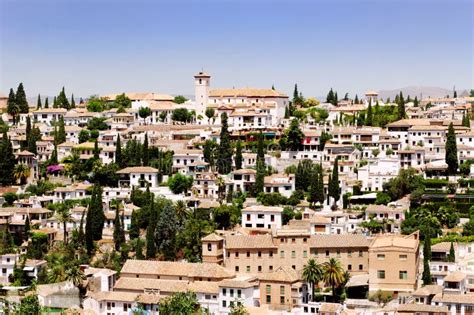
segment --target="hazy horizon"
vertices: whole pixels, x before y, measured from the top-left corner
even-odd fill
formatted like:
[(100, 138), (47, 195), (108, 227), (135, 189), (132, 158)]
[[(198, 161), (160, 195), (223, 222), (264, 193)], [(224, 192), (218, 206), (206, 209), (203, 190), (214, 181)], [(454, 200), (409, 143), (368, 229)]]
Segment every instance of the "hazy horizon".
[(7, 94), (10, 88), (16, 89), (19, 82), (23, 82), (28, 96), (57, 94), (63, 85), (68, 93), (84, 97), (94, 94), (144, 91), (190, 95), (194, 95), (193, 74), (203, 69), (212, 75), (212, 87), (242, 87), (275, 88), (291, 95), (295, 82), (305, 96), (322, 96), (333, 86), (341, 95), (346, 92), (360, 95), (367, 90), (387, 90), (415, 85), (439, 87), (449, 89), (456, 85), (458, 91), (474, 87), (473, 1), (465, 0), (446, 1), (408, 0), (376, 1), (271, 1), (267, 0), (255, 1), (122, 1), (0, 0), (0, 92)]

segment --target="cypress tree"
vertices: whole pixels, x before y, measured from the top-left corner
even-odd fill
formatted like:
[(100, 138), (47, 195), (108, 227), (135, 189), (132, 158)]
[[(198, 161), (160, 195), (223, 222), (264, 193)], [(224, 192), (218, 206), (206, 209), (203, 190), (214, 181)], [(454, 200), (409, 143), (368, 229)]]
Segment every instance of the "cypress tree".
[(56, 99), (55, 101), (56, 107), (58, 107), (63, 108), (68, 110), (70, 109), (70, 105), (66, 95), (65, 92), (65, 88), (63, 87)]
[(332, 173), (331, 180), (329, 183), (329, 188), (328, 186), (329, 192), (329, 196), (334, 198), (334, 206), (335, 206), (340, 197), (340, 192), (338, 176), (338, 158), (336, 158), (334, 162), (333, 170)]
[(105, 220), (105, 216), (103, 211), (102, 198), (102, 191), (101, 187), (97, 184), (95, 184), (92, 190), (92, 194), (87, 213), (86, 224), (86, 244), (87, 250), (89, 254), (93, 251), (93, 241), (96, 241), (102, 239), (102, 232)]
[(314, 168), (310, 177), (310, 183), (309, 196), (308, 200), (313, 207), (318, 200), (319, 178), (319, 172), (317, 168)]
[(37, 102), (37, 109), (41, 109), (42, 107), (41, 97), (39, 93), (38, 95)]
[(177, 237), (179, 226), (179, 224), (175, 209), (170, 203), (166, 203), (161, 210), (156, 225), (155, 234), (155, 238), (157, 242), (157, 247), (159, 251), (163, 256), (165, 260), (172, 261), (176, 259), (177, 247)]
[(447, 258), (448, 262), (455, 262), (455, 252), (453, 243), (451, 240), (450, 249), (450, 250)]
[(359, 104), (359, 101), (357, 93), (354, 100), (354, 104)]
[(116, 251), (119, 251), (121, 246), (125, 241), (123, 228), (121, 223), (119, 208), (121, 208), (117, 205), (115, 213), (114, 223), (114, 227), (113, 236), (115, 248)]
[(30, 220), (28, 215), (27, 215), (25, 220), (25, 224), (24, 228), (25, 232), (24, 239), (25, 241), (28, 240), (28, 234), (31, 228), (30, 225)]
[(32, 127), (31, 126), (31, 120), (30, 116), (27, 116), (26, 121), (26, 126), (25, 130), (26, 138), (26, 146), (28, 145), (30, 136), (31, 136)]
[(266, 172), (265, 164), (264, 149), (263, 136), (262, 132), (260, 132), (258, 138), (257, 149), (256, 170), (256, 174), (255, 185), (254, 190), (256, 195), (264, 190), (264, 179)]
[(47, 96), (45, 99), (45, 103), (44, 108), (46, 108), (44, 109), (49, 108), (49, 100)]
[(423, 260), (424, 264), (423, 265), (424, 267), (422, 277), (423, 283), (424, 285), (428, 285), (432, 283), (432, 279), (429, 266), (429, 261), (430, 261), (432, 257), (431, 252), (431, 230), (429, 226), (429, 224), (425, 224), (424, 229), (425, 238), (423, 248)]
[(74, 96), (72, 93), (71, 98), (70, 107), (71, 109), (76, 107)]
[(366, 124), (368, 126), (372, 126), (373, 124), (373, 115), (372, 102), (370, 98), (367, 111)]
[(242, 154), (242, 145), (240, 140), (238, 140), (236, 145), (235, 160), (235, 167), (237, 170), (242, 168), (242, 163), (243, 159)]
[(13, 123), (15, 126), (17, 118), (17, 117), (20, 111), (16, 100), (16, 96), (12, 88), (10, 90), (7, 102), (7, 111), (13, 118)]
[(403, 119), (406, 117), (405, 104), (405, 100), (404, 100), (402, 92), (400, 90), (400, 94), (398, 100), (398, 119)]
[(414, 107), (418, 107), (419, 106), (419, 102), (417, 98), (417, 96), (415, 96), (414, 103)]
[(334, 94), (334, 99), (332, 104), (336, 106), (338, 103), (338, 95), (336, 91)]
[(455, 89), (453, 93), (453, 98), (457, 98), (457, 92)]
[(99, 157), (100, 151), (98, 146), (98, 142), (97, 139), (95, 139), (93, 153), (93, 157), (95, 160), (99, 160), (101, 158)]
[(232, 150), (230, 140), (230, 135), (228, 129), (228, 118), (225, 112), (221, 114), (221, 122), (222, 126), (221, 128), (220, 137), (219, 150), (217, 154), (217, 169), (220, 174), (227, 174), (231, 171), (232, 165)]
[(55, 140), (56, 144), (60, 144), (66, 142), (66, 135), (64, 119), (61, 117), (59, 120), (58, 124), (58, 128), (57, 131), (55, 126), (55, 133), (56, 131), (55, 137), (56, 135)]
[(458, 159), (457, 152), (456, 137), (453, 125), (453, 123), (451, 122), (448, 129), (447, 138), (445, 146), (445, 161), (448, 166), (448, 173), (451, 175), (455, 175), (457, 171), (458, 167)]
[(318, 169), (318, 175), (317, 173), (318, 179), (318, 183), (317, 192), (316, 201), (319, 201), (322, 205), (324, 202), (324, 198), (325, 200), (324, 193), (324, 182), (323, 167), (321, 162)]
[(140, 234), (140, 224), (138, 215), (139, 215), (137, 211), (133, 211), (131, 217), (131, 223), (129, 231), (129, 237), (130, 239), (134, 239), (139, 238)]
[(120, 134), (117, 134), (117, 138), (115, 156), (115, 163), (121, 168), (123, 168), (124, 167), (122, 157), (122, 150), (121, 145)]
[[(332, 88), (331, 88), (327, 95), (326, 102), (326, 103), (330, 103), (333, 104), (334, 102), (334, 92)], [(357, 96), (356, 97), (357, 99)]]
[(289, 108), (287, 105), (285, 108), (284, 118), (287, 119), (290, 117)]
[(16, 104), (18, 105), (20, 114), (21, 113), (28, 113), (29, 109), (25, 91), (23, 85), (23, 83), (20, 83), (17, 90), (16, 95)]
[(135, 258), (138, 260), (143, 260), (145, 258), (143, 254), (143, 244), (140, 238), (136, 238), (135, 249)]
[(148, 138), (147, 133), (145, 133), (145, 137), (143, 145), (143, 151), (142, 162), (143, 166), (148, 166), (149, 164), (149, 155), (148, 142)]
[(54, 96), (53, 101), (53, 108), (58, 108), (58, 104), (56, 96)]
[(150, 220), (147, 227), (146, 234), (146, 258), (149, 259), (155, 258), (156, 254), (155, 232), (157, 221), (157, 212), (155, 208), (154, 198), (152, 197), (151, 196), (150, 213)]
[(41, 132), (39, 128), (34, 126), (33, 126), (32, 130), (28, 139), (28, 143), (27, 150), (32, 153), (37, 154), (37, 149), (36, 142), (41, 140)]
[(299, 97), (299, 94), (297, 85), (296, 83), (294, 87), (293, 98), (293, 102), (297, 101)]
[(5, 186), (12, 185), (15, 181), (13, 173), (13, 170), (16, 164), (16, 160), (13, 152), (13, 148), (10, 139), (7, 135), (6, 128), (3, 132), (2, 141), (0, 147), (0, 183)]

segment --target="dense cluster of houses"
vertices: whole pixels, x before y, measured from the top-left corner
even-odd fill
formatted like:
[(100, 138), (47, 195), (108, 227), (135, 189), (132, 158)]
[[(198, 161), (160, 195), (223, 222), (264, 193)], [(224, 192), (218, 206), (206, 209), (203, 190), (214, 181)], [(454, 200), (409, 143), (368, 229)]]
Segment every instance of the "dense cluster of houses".
[[(422, 255), (418, 233), (401, 235), (401, 224), (411, 207), (407, 197), (385, 205), (375, 205), (376, 193), (403, 169), (412, 168), (424, 176), (436, 178), (446, 170), (445, 147), (448, 124), (454, 125), (460, 163), (474, 159), (474, 132), (462, 125), (461, 119), (471, 109), (472, 97), (422, 99), (419, 108), (407, 103), (407, 118), (390, 123), (385, 128), (334, 123), (342, 113), (353, 114), (378, 101), (380, 106), (387, 106), (374, 91), (368, 91), (362, 105), (343, 101), (336, 105), (324, 103), (319, 106), (328, 110), (329, 118), (323, 123), (301, 122), (304, 137), (298, 151), (282, 151), (276, 146), (267, 151), (264, 163), (275, 171), (264, 178), (264, 192), (290, 197), (295, 190), (295, 174), (286, 174), (285, 169), (303, 159), (310, 159), (330, 170), (338, 159), (340, 195), (350, 194), (348, 205), (341, 197), (337, 202), (337, 210), (332, 209), (333, 201), (328, 198), (316, 211), (303, 202), (294, 207), (301, 212), (301, 219), (283, 222), (283, 206), (264, 206), (253, 198), (247, 198), (242, 209), (241, 226), (231, 230), (219, 230), (202, 238), (202, 263), (128, 260), (118, 274), (114, 271), (83, 266), (89, 288), (85, 300), (79, 301), (75, 290), (68, 283), (40, 286), (37, 291), (41, 303), (48, 307), (67, 307), (80, 306), (96, 314), (128, 314), (140, 305), (149, 314), (157, 314), (160, 300), (177, 292), (194, 291), (199, 303), (213, 314), (229, 314), (233, 303), (240, 302), (252, 314), (299, 314), (384, 313), (474, 315), (474, 243), (456, 243), (456, 261), (447, 263), (451, 243), (440, 243), (432, 246), (433, 258), (429, 265), (435, 284), (421, 287)], [(97, 140), (100, 160), (106, 164), (114, 161), (118, 136), (124, 145), (131, 139), (143, 141), (146, 133), (150, 146), (173, 152), (172, 172), (194, 177), (193, 186), (188, 194), (174, 194), (165, 184), (157, 168), (146, 166), (126, 167), (117, 172), (120, 178), (118, 187), (102, 187), (105, 213), (104, 238), (111, 240), (116, 211), (109, 205), (114, 198), (123, 201), (124, 230), (129, 231), (132, 213), (138, 208), (129, 201), (132, 189), (148, 189), (157, 196), (184, 201), (192, 208), (208, 209), (218, 206), (222, 184), (226, 191), (248, 192), (256, 181), (257, 154), (244, 151), (241, 169), (232, 170), (229, 175), (219, 175), (205, 160), (200, 144), (209, 139), (219, 141), (221, 113), (227, 113), (231, 139), (255, 141), (255, 132), (262, 132), (267, 139), (278, 141), (292, 120), (284, 117), (291, 100), (288, 96), (273, 89), (210, 89), (211, 76), (203, 71), (194, 75), (195, 98), (178, 105), (170, 95), (150, 93), (125, 93), (133, 103), (123, 114), (116, 109), (90, 113), (83, 103), (68, 111), (61, 108), (41, 108), (20, 116), (20, 122), (8, 131), (17, 159), (32, 169), (26, 183), (35, 183), (39, 176), (39, 163), (49, 159), (54, 150), (54, 123), (62, 118), (65, 124), (66, 141), (56, 146), (59, 161), (76, 152), (82, 161), (93, 157), (94, 142), (79, 143), (79, 133), (93, 117), (103, 117), (109, 129), (100, 132)], [(42, 232), (47, 234), (49, 243), (60, 242), (77, 228), (87, 209), (78, 205), (71, 210), (73, 219), (64, 230), (46, 204), (87, 198), (89, 182), (71, 182), (60, 164), (49, 180), (64, 183), (51, 194), (16, 200), (12, 206), (0, 208), (0, 229), (8, 229), (15, 234), (24, 234), (26, 218)], [(321, 264), (335, 257), (352, 276), (346, 286), (350, 290), (367, 292), (367, 296), (348, 300), (343, 304), (313, 301), (312, 292), (302, 276), (302, 269), (311, 257)], [(19, 144), (25, 139), (27, 114), (44, 135), (37, 145), (37, 155), (21, 149)], [(0, 284), (7, 286), (20, 252), (0, 255)], [(386, 234), (369, 235), (359, 224), (370, 219), (387, 222)], [(173, 123), (172, 112), (180, 107), (194, 112), (195, 116), (190, 123)], [(394, 300), (386, 305), (369, 301), (366, 297), (380, 291), (392, 293)], [(47, 262), (28, 260), (23, 268), (34, 279)], [(1, 187), (2, 192), (24, 192), (24, 186)], [(321, 151), (321, 138), (327, 132), (332, 136)], [(139, 114), (140, 108), (149, 108), (151, 114), (143, 119)], [(352, 203), (365, 211), (348, 210)], [(207, 108), (213, 108), (213, 117), (206, 117)], [(6, 113), (1, 116), (6, 123), (12, 121)], [(359, 187), (363, 195), (354, 194), (354, 187)], [(327, 193), (328, 178), (324, 176), (324, 188)], [(103, 95), (113, 101), (117, 94)], [(469, 175), (474, 178), (474, 163)], [(21, 252), (29, 245), (24, 242)]]

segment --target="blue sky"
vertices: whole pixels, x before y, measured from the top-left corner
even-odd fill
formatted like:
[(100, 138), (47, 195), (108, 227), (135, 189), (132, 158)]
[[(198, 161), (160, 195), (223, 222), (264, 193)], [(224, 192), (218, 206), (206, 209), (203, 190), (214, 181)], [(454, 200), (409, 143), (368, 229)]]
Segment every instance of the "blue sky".
[(249, 86), (267, 88), (274, 84), (276, 88), (290, 94), (296, 82), (305, 96), (325, 95), (330, 87), (336, 88), (342, 96), (346, 91), (360, 94), (369, 89), (390, 89), (413, 85), (468, 88), (474, 87), (473, 0), (381, 0), (377, 1), (339, 0), (327, 1), (275, 0), (236, 1), (224, 0), (133, 1), (91, 0), (0, 0), (0, 91), (6, 93), (23, 81), (28, 95), (56, 95), (62, 86), (66, 86), (66, 92), (81, 96), (124, 91), (150, 91), (174, 94), (194, 94), (193, 74), (202, 68), (211, 74), (213, 87), (241, 87)]

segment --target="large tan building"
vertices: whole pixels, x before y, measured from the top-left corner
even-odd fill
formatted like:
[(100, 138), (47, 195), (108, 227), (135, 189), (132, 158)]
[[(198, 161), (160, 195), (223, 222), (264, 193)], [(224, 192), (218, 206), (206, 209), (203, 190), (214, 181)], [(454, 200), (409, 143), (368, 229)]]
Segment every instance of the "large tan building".
[(398, 235), (382, 236), (376, 238), (371, 245), (369, 249), (369, 290), (373, 292), (379, 290), (392, 292), (396, 295), (400, 292), (409, 292), (417, 289), (418, 280), (419, 258), (419, 238), (418, 231), (412, 234), (405, 236)]
[(319, 263), (323, 263), (334, 257), (340, 261), (343, 268), (354, 275), (368, 272), (369, 250), (371, 240), (362, 235), (310, 235), (310, 231), (300, 230), (280, 229), (273, 235), (269, 234), (261, 235), (226, 235), (222, 237), (212, 234), (202, 239), (203, 255), (203, 261), (222, 263), (226, 268), (239, 273), (259, 274), (273, 271), (282, 266), (300, 271), (311, 257)]

